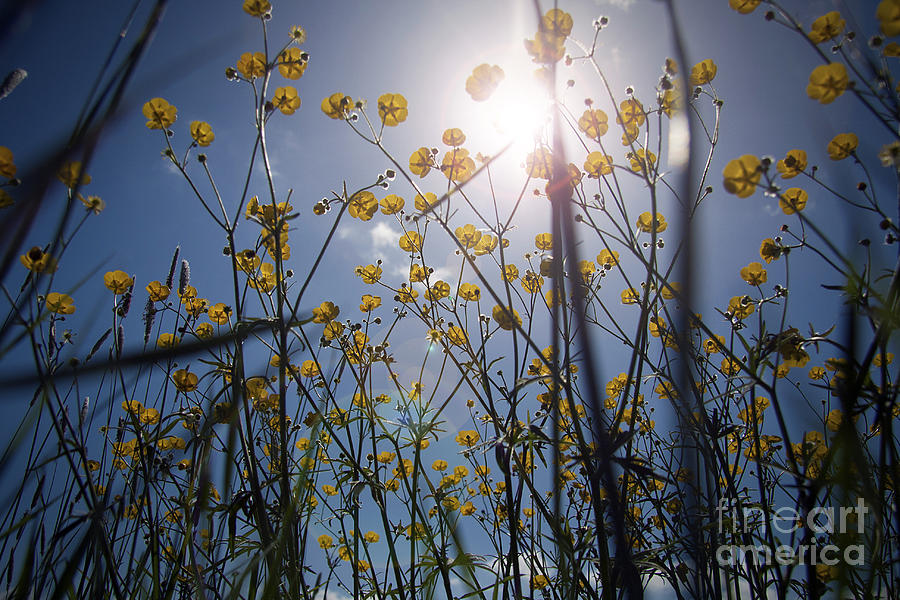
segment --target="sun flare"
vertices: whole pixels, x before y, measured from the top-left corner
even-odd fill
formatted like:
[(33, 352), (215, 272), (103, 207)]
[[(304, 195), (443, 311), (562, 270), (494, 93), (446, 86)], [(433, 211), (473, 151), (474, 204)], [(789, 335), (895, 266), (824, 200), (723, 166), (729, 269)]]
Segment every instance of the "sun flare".
[(495, 151), (511, 143), (508, 153), (519, 159), (534, 149), (535, 140), (544, 138), (548, 133), (552, 104), (548, 86), (538, 78), (535, 65), (524, 60), (519, 60), (501, 64), (505, 74), (504, 79), (490, 98), (475, 109), (473, 116), (474, 125), (483, 136), (486, 147)]

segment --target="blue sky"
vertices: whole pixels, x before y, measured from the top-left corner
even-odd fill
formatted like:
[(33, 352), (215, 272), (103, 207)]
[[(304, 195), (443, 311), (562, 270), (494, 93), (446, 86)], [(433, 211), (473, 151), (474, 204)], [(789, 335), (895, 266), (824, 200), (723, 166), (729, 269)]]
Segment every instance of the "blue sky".
[[(331, 220), (313, 218), (311, 207), (334, 190), (363, 187), (390, 164), (342, 123), (325, 118), (318, 106), (324, 96), (339, 91), (371, 102), (385, 92), (403, 93), (409, 101), (409, 120), (386, 135), (387, 145), (402, 163), (419, 146), (439, 146), (443, 129), (460, 126), (469, 136), (471, 152), (493, 153), (501, 143), (464, 89), (466, 76), (482, 61), (499, 64), (513, 74), (526, 59), (521, 42), (537, 28), (531, 2), (465, 0), (406, 2), (277, 2), (270, 30), (274, 46), (286, 38), (290, 25), (300, 25), (308, 31), (309, 68), (296, 85), (304, 104), (294, 116), (275, 115), (269, 130), (272, 164), (279, 196), (293, 188), (292, 204), (301, 212), (290, 266), (302, 273)], [(172, 2), (130, 88), (118, 120), (106, 131), (89, 171), (94, 180), (84, 192), (102, 196), (108, 207), (99, 217), (89, 219), (61, 266), (55, 289), (68, 289), (94, 268), (100, 272), (72, 294), (78, 307), (72, 326), (88, 328), (97, 311), (104, 316), (111, 299), (102, 284), (102, 272), (119, 268), (136, 275), (138, 291), (152, 279), (164, 280), (175, 245), (192, 264), (192, 283), (213, 302), (229, 298), (228, 260), (220, 254), (225, 242), (180, 176), (159, 156), (163, 145), (158, 131), (147, 131), (140, 108), (147, 99), (162, 96), (179, 108), (173, 144), (184, 151), (191, 120), (208, 120), (217, 138), (206, 154), (228, 208), (236, 206), (254, 134), (247, 87), (226, 81), (223, 73), (243, 52), (260, 50), (260, 23), (240, 11), (240, 1)], [(745, 17), (729, 9), (725, 0), (696, 0), (677, 3), (691, 63), (711, 57), (719, 66), (715, 86), (725, 100), (720, 146), (709, 177), (715, 190), (701, 210), (695, 280), (704, 315), (746, 290), (737, 269), (757, 259), (760, 239), (774, 236), (785, 219), (775, 200), (758, 193), (746, 200), (727, 195), (721, 188), (721, 171), (727, 161), (742, 154), (781, 156), (794, 147), (808, 150), (810, 162), (824, 165), (823, 179), (850, 195), (860, 176), (849, 163), (831, 164), (824, 150), (836, 133), (857, 131), (861, 156), (872, 161), (886, 138), (848, 93), (825, 108), (806, 97), (806, 80), (819, 58), (796, 35), (763, 20), (761, 11)], [(68, 131), (132, 3), (54, 1), (39, 2), (14, 28), (0, 48), (0, 70), (24, 67), (30, 76), (10, 97), (0, 102), (1, 144), (15, 151), (20, 176)], [(574, 37), (589, 41), (591, 19), (607, 14), (611, 23), (599, 38), (598, 58), (619, 98), (629, 84), (649, 106), (663, 60), (672, 53), (664, 12), (658, 2), (617, 0), (563, 4), (575, 17)], [(332, 299), (351, 313), (365, 289), (351, 275), (353, 266), (385, 259), (385, 273), (395, 279), (409, 265), (396, 243), (399, 228), (379, 214), (371, 223), (346, 222), (309, 297), (311, 306)], [(836, 298), (823, 296), (818, 282), (840, 283), (809, 256), (799, 256), (792, 267), (793, 324), (805, 331), (807, 321), (823, 331), (835, 322)], [(808, 217), (832, 228), (838, 245), (850, 248), (871, 223), (851, 224), (835, 201), (811, 194)], [(563, 98), (580, 115), (586, 95), (611, 114), (610, 104), (588, 71), (577, 67), (560, 77), (577, 81)], [(545, 200), (528, 198), (513, 239), (528, 245), (534, 234), (550, 230)], [(498, 195), (513, 198), (521, 185), (520, 154), (499, 165)], [(805, 23), (835, 7), (831, 1), (815, 0), (788, 7)], [(130, 319), (131, 339), (138, 344), (142, 330), (137, 313), (145, 297), (141, 293)], [(24, 246), (42, 245), (51, 219), (37, 225)], [(150, 5), (144, 2), (124, 45), (132, 45)], [(874, 170), (875, 186), (892, 194), (892, 174)], [(64, 188), (54, 185), (46, 203), (47, 210), (62, 207)], [(426, 347), (422, 336), (409, 340), (403, 350), (413, 356)], [(612, 358), (600, 366), (608, 377), (625, 369)], [(414, 194), (399, 181), (391, 190), (411, 201)], [(431, 176), (425, 188), (439, 193), (444, 181)], [(250, 190), (263, 194), (263, 179), (257, 170)], [(872, 14), (859, 14), (864, 30), (872, 31)], [(472, 194), (486, 194), (485, 182), (472, 183)], [(83, 333), (80, 342), (86, 350), (96, 334)], [(446, 278), (452, 279), (453, 256), (446, 259)], [(620, 286), (612, 285), (610, 299), (617, 303)], [(451, 424), (463, 427), (463, 419), (453, 414)], [(192, 174), (201, 176), (197, 163), (191, 162)], [(640, 186), (628, 190), (640, 198)]]
[[(480, 108), (464, 93), (465, 76), (480, 62), (504, 63), (523, 56), (521, 40), (534, 29), (530, 2), (454, 3), (452, 9), (440, 2), (312, 3), (308, 6), (276, 6), (271, 36), (285, 35), (288, 24), (301, 24), (309, 33), (310, 68), (297, 85), (304, 104), (295, 115), (277, 120), (269, 137), (279, 192), (294, 188), (294, 205), (308, 218), (311, 205), (343, 184), (362, 185), (387, 166), (386, 161), (339, 123), (326, 119), (317, 107), (322, 98), (335, 90), (374, 101), (382, 92), (402, 92), (410, 101), (410, 119), (387, 136), (389, 146), (401, 160), (419, 145), (438, 145), (441, 130), (451, 126), (463, 127), (472, 141), (472, 151), (490, 152), (498, 143), (476, 146), (479, 132), (468, 128)], [(226, 81), (222, 73), (242, 52), (258, 49), (259, 24), (234, 7), (200, 2), (171, 4), (154, 41), (134, 79), (120, 118), (106, 134), (91, 169), (95, 182), (84, 191), (102, 196), (108, 204), (102, 217), (91, 220), (70, 253), (70, 262), (103, 269), (123, 268), (144, 281), (161, 278), (175, 244), (195, 266), (195, 277), (211, 297), (217, 281), (203, 281), (205, 261), (220, 261), (212, 252), (223, 240), (203, 234), (206, 216), (180, 179), (159, 157), (161, 139), (144, 128), (139, 106), (150, 97), (163, 96), (180, 109), (175, 146), (185, 148), (188, 122), (198, 119), (209, 121), (218, 140), (207, 152), (220, 188), (233, 199), (252, 138), (249, 91)], [(784, 29), (762, 21), (761, 14), (739, 16), (722, 1), (688, 2), (682, 18), (692, 59), (713, 58), (720, 67), (715, 84), (725, 100), (720, 149), (712, 169), (714, 186), (725, 160), (744, 153), (779, 156), (794, 147), (820, 151), (836, 132), (872, 126), (848, 96), (821, 108), (805, 96), (805, 80), (817, 58)], [(106, 55), (130, 4), (44, 2), (18, 26), (0, 54), (3, 66), (27, 68), (30, 77), (3, 104), (6, 145), (14, 149), (21, 172), (50, 144), (65, 135), (94, 79), (99, 57)], [(588, 39), (590, 19), (606, 13), (612, 22), (600, 38), (599, 57), (617, 92), (633, 84), (640, 99), (650, 100), (663, 57), (671, 54), (663, 11), (655, 2), (605, 2), (582, 2), (571, 8), (584, 39)], [(711, 251), (730, 245), (735, 251), (731, 272), (751, 258), (760, 238), (772, 235), (771, 217), (778, 219), (776, 202), (758, 194), (744, 201), (718, 192), (709, 200), (704, 228)], [(565, 97), (576, 112), (582, 95), (598, 96), (588, 75)], [(369, 256), (383, 227), (369, 241), (340, 250), (344, 257)], [(803, 2), (797, 15), (806, 21), (830, 8), (830, 2)], [(881, 144), (877, 137), (861, 136), (861, 155), (873, 156)], [(849, 171), (849, 165), (828, 165), (836, 180)], [(353, 223), (353, 232), (372, 234), (372, 226)], [(809, 213), (827, 209), (813, 198)], [(126, 41), (135, 40), (140, 16)], [(90, 32), (73, 41), (72, 30)], [(37, 234), (27, 244), (42, 241)], [(598, 98), (600, 108), (610, 103)]]

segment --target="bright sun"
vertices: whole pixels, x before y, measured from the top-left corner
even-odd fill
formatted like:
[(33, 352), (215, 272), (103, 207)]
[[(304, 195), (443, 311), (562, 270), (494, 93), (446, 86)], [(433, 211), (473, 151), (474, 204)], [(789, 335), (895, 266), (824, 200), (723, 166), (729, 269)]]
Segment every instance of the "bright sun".
[(525, 59), (500, 65), (504, 71), (505, 77), (491, 97), (474, 108), (472, 116), (473, 126), (477, 128), (487, 148), (491, 151), (498, 151), (508, 144), (512, 145), (507, 152), (520, 162), (525, 154), (533, 150), (536, 136), (547, 133), (551, 112), (551, 103), (548, 90), (535, 75), (536, 66)]

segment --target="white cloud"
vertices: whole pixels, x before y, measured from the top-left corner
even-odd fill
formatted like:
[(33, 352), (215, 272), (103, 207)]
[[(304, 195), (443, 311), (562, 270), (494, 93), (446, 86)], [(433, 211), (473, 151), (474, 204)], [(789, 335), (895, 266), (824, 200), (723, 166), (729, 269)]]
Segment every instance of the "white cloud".
[(778, 204), (776, 200), (775, 202), (766, 202), (763, 206), (764, 211), (767, 215), (771, 216), (775, 216), (779, 215), (783, 213)]
[(442, 280), (447, 282), (452, 283), (455, 278), (455, 272), (449, 268), (445, 267), (435, 267), (431, 275), (432, 281), (438, 280)]
[[(273, 178), (278, 178), (282, 175), (278, 167), (279, 160), (275, 158), (275, 153), (270, 154), (269, 169)], [(266, 178), (266, 168), (264, 160), (258, 159), (253, 166), (253, 171), (255, 175), (264, 179)]]
[(392, 229), (389, 225), (382, 221), (377, 223), (374, 227), (370, 229), (370, 236), (373, 249), (376, 249), (393, 246), (401, 236), (401, 231)]
[(315, 600), (352, 600), (349, 596), (330, 590), (326, 593), (320, 590), (315, 596)]
[[(405, 264), (392, 264), (389, 269), (385, 269), (385, 272), (390, 274), (394, 278), (407, 278), (409, 275), (409, 267)], [(387, 265), (383, 263), (383, 267), (387, 267)]]
[(675, 597), (674, 589), (666, 579), (658, 575), (652, 575), (647, 584), (645, 592), (647, 597), (654, 600), (665, 600)]
[(622, 57), (620, 47), (616, 46), (609, 51), (609, 55), (612, 62), (617, 67), (621, 65), (622, 61)]
[(595, 0), (595, 3), (599, 6), (605, 6), (603, 5), (612, 6), (623, 10), (627, 10), (633, 3), (634, 5), (635, 0)]
[[(432, 267), (433, 271), (429, 276), (429, 280), (433, 283), (439, 279), (448, 283), (453, 287), (457, 272), (447, 267)], [(382, 266), (385, 272), (395, 278), (399, 278), (405, 280), (409, 277), (409, 267), (407, 263), (392, 264), (389, 268), (385, 262)], [(424, 283), (414, 285), (424, 286)]]

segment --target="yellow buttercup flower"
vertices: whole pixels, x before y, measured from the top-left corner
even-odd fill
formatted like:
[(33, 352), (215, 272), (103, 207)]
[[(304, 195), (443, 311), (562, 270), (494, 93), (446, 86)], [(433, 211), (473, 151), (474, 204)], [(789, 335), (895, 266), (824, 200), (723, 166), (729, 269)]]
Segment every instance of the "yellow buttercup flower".
[(761, 285), (767, 281), (767, 273), (760, 262), (752, 262), (740, 269), (740, 275), (743, 280), (749, 284), (755, 286)]
[(323, 333), (323, 337), (327, 340), (332, 340), (337, 338), (343, 333), (344, 329), (344, 325), (337, 321), (331, 321), (324, 326)]
[(517, 311), (508, 307), (500, 306), (498, 305), (493, 308), (492, 313), (493, 320), (503, 329), (509, 331), (514, 328), (513, 321), (521, 328), (522, 320)]
[(667, 229), (667, 224), (664, 217), (661, 213), (657, 213), (655, 217), (648, 212), (643, 212), (638, 218), (636, 224), (639, 230), (646, 233), (650, 233), (654, 231), (657, 233), (661, 233)]
[(540, 23), (540, 31), (553, 35), (561, 37), (565, 37), (569, 35), (573, 27), (573, 17), (568, 13), (558, 8), (554, 8), (547, 11), (542, 17)]
[(178, 290), (178, 297), (184, 300), (189, 300), (197, 297), (197, 288), (191, 285), (186, 285), (183, 290)]
[[(490, 253), (497, 248), (499, 242), (498, 238), (488, 234), (483, 234), (480, 241), (475, 247), (474, 252), (476, 256), (481, 256)], [(503, 246), (505, 249), (509, 244), (509, 239), (503, 239)]]
[(491, 96), (499, 84), (505, 77), (503, 70), (497, 65), (490, 65), (485, 63), (477, 66), (466, 80), (465, 89), (474, 100), (479, 101), (485, 101)]
[(740, 364), (728, 357), (722, 359), (721, 365), (721, 369), (724, 374), (729, 376), (736, 375), (740, 370)]
[(278, 57), (278, 66), (279, 72), (283, 77), (293, 80), (299, 79), (304, 73), (308, 63), (307, 57), (308, 55), (296, 47), (285, 49)]
[(427, 277), (427, 273), (425, 268), (421, 265), (415, 263), (410, 266), (409, 275), (409, 281), (412, 283), (420, 282), (424, 282)]
[(818, 44), (835, 38), (843, 32), (846, 24), (838, 11), (831, 11), (818, 18), (812, 23), (811, 30), (808, 36), (813, 43)]
[(455, 235), (460, 244), (465, 248), (472, 248), (477, 245), (482, 235), (482, 232), (476, 229), (474, 225), (470, 224), (467, 224), (455, 229)]
[(149, 295), (151, 301), (156, 302), (165, 301), (168, 297), (170, 293), (169, 287), (158, 281), (151, 281), (145, 288)]
[(646, 114), (640, 101), (634, 98), (630, 98), (621, 102), (619, 114), (616, 121), (624, 126), (636, 128), (641, 126), (645, 122)]
[(779, 205), (783, 212), (788, 215), (801, 211), (805, 208), (808, 200), (808, 193), (802, 189), (794, 187), (786, 190), (779, 196)]
[(185, 369), (180, 369), (173, 372), (171, 378), (177, 390), (183, 393), (191, 392), (197, 389), (199, 379), (197, 375)]
[(35, 246), (30, 249), (26, 254), (20, 256), (20, 262), (29, 270), (35, 273), (52, 273), (56, 271), (57, 267), (57, 260), (49, 254), (45, 252), (39, 247)]
[(300, 369), (300, 375), (304, 377), (311, 378), (318, 376), (320, 373), (320, 368), (317, 362), (313, 360), (309, 359), (303, 362)]
[(328, 301), (324, 301), (317, 307), (313, 308), (313, 323), (327, 323), (336, 319), (340, 312), (340, 308), (332, 302)]
[(161, 348), (173, 348), (177, 346), (180, 342), (180, 338), (170, 333), (164, 333), (159, 336), (157, 342), (157, 346)]
[(210, 125), (206, 122), (202, 121), (193, 121), (190, 125), (190, 134), (194, 141), (200, 146), (205, 147), (210, 145), (215, 138), (215, 135), (212, 130)]
[(581, 260), (578, 266), (578, 269), (581, 275), (584, 282), (587, 283), (589, 282), (592, 276), (596, 271), (596, 267), (593, 261), (587, 260)]
[(729, 0), (729, 6), (734, 10), (742, 14), (749, 14), (755, 10), (761, 2), (761, 0)]
[(639, 173), (645, 172), (650, 173), (653, 171), (656, 161), (656, 156), (653, 152), (647, 151), (643, 148), (639, 148), (635, 153), (629, 153), (628, 157), (632, 171)]
[(215, 323), (221, 325), (227, 324), (232, 312), (231, 308), (223, 303), (219, 302), (209, 307), (207, 313), (210, 320)]
[(331, 119), (344, 119), (351, 109), (353, 105), (352, 98), (341, 93), (334, 93), (324, 99), (321, 104), (322, 111)]
[(539, 64), (549, 65), (562, 59), (565, 53), (565, 36), (560, 35), (553, 31), (538, 31), (533, 39), (526, 39), (524, 42), (527, 53), (532, 57), (532, 61)]
[(399, 212), (404, 208), (405, 200), (397, 194), (390, 194), (380, 201), (381, 212), (384, 214), (389, 215), (395, 214)]
[(450, 344), (461, 347), (465, 346), (468, 341), (467, 335), (464, 329), (454, 325), (448, 327), (446, 338)]
[(741, 198), (745, 198), (750, 196), (754, 193), (761, 176), (761, 163), (756, 156), (747, 154), (740, 157), (729, 162), (723, 171), (723, 186), (728, 193), (734, 194)]
[(721, 348), (725, 347), (725, 340), (724, 336), (719, 335), (715, 335), (715, 337), (706, 339), (703, 343), (703, 349), (706, 354), (715, 354), (720, 352)]
[(776, 168), (783, 179), (790, 179), (802, 173), (807, 168), (807, 156), (805, 151), (797, 149), (793, 149), (787, 153), (784, 159), (778, 160), (776, 164)]
[(51, 292), (46, 296), (46, 309), (51, 312), (58, 314), (71, 314), (75, 312), (75, 306), (73, 300), (69, 295), (61, 293)]
[(625, 123), (623, 126), (624, 131), (621, 138), (623, 146), (629, 146), (634, 143), (637, 139), (640, 133), (640, 127), (632, 123)]
[(620, 297), (623, 304), (627, 305), (632, 304), (636, 304), (640, 301), (640, 297), (637, 291), (633, 288), (627, 288), (621, 292)]
[(17, 172), (17, 168), (14, 162), (14, 157), (12, 151), (6, 147), (0, 146), (0, 176), (8, 178), (14, 178)]
[(379, 96), (377, 104), (377, 108), (380, 119), (385, 126), (394, 127), (405, 121), (408, 115), (407, 101), (405, 97), (400, 94), (393, 94), (390, 93)]
[(421, 236), (415, 231), (409, 231), (399, 238), (399, 245), (402, 250), (412, 253), (421, 251), (423, 241)]
[(894, 353), (888, 352), (884, 354), (880, 353), (876, 354), (873, 358), (872, 364), (876, 367), (880, 367), (883, 365), (889, 365), (893, 362), (894, 358)]
[(466, 141), (466, 137), (462, 130), (458, 128), (449, 128), (444, 131), (442, 135), (442, 142), (446, 145), (453, 147), (459, 147)]
[(90, 176), (82, 173), (82, 163), (78, 161), (71, 161), (62, 165), (57, 174), (58, 179), (67, 187), (71, 189), (79, 185), (87, 185), (92, 181)]
[(776, 244), (772, 238), (767, 238), (762, 241), (759, 252), (760, 256), (767, 264), (779, 258), (782, 252), (781, 248)]
[(251, 53), (250, 51), (242, 54), (236, 64), (237, 69), (243, 77), (249, 80), (254, 78), (261, 77), (265, 74), (267, 66), (264, 53), (259, 52)]
[(364, 267), (362, 266), (358, 266), (355, 271), (357, 275), (361, 277), (364, 283), (371, 285), (377, 283), (380, 279), (382, 274), (382, 270), (380, 266), (370, 264)]
[(409, 161), (409, 166), (412, 173), (417, 175), (420, 177), (425, 177), (431, 169), (434, 163), (433, 156), (429, 148), (421, 147), (411, 154)]
[(597, 109), (586, 109), (578, 121), (578, 128), (590, 138), (599, 141), (601, 137), (608, 131), (608, 117), (604, 111)]
[(481, 294), (481, 290), (477, 285), (468, 283), (462, 283), (459, 288), (458, 295), (463, 301), (476, 301), (480, 300)]
[(674, 112), (682, 107), (682, 103), (683, 101), (681, 93), (676, 85), (676, 89), (667, 90), (659, 96), (659, 101), (660, 111), (668, 117), (671, 118)]
[(450, 290), (449, 284), (443, 281), (437, 280), (426, 293), (426, 299), (435, 301), (449, 296)]
[(690, 84), (693, 86), (697, 86), (709, 83), (714, 79), (717, 73), (717, 65), (710, 59), (706, 59), (693, 66), (690, 75)]
[[(528, 292), (530, 294), (536, 294), (540, 292), (544, 282), (544, 278), (541, 276), (529, 270), (521, 280), (521, 285), (524, 291)], [(582, 261), (583, 264), (588, 264), (593, 269), (593, 263), (589, 261)], [(584, 272), (582, 269), (582, 273), (584, 277)], [(587, 277), (584, 281), (588, 281)]]
[(882, 33), (888, 36), (895, 36), (900, 35), (900, 0), (881, 0), (876, 10), (876, 16), (879, 21)]
[(195, 318), (198, 318), (207, 308), (208, 304), (208, 300), (204, 298), (190, 298), (184, 300), (183, 306), (184, 306), (186, 313)]
[(381, 299), (379, 296), (375, 296), (366, 294), (361, 297), (360, 310), (365, 313), (373, 311), (381, 305)]
[(755, 310), (755, 306), (748, 296), (735, 296), (730, 299), (728, 306), (728, 311), (737, 319), (741, 320), (751, 315)]
[(474, 162), (469, 156), (468, 150), (461, 148), (453, 148), (445, 154), (440, 165), (440, 169), (449, 180), (455, 182), (463, 182), (467, 180), (475, 170), (475, 166)]
[(534, 152), (527, 154), (525, 162), (525, 170), (529, 177), (549, 180), (552, 173), (552, 155), (548, 148), (537, 148)]
[(610, 268), (616, 266), (619, 260), (619, 253), (616, 251), (610, 251), (607, 249), (603, 249), (597, 256), (596, 261), (601, 267)]
[(163, 129), (167, 128), (173, 124), (177, 117), (177, 109), (164, 99), (157, 97), (148, 101), (143, 105), (142, 112), (144, 116), (147, 120), (146, 127), (150, 129)]
[(812, 367), (808, 373), (808, 377), (813, 380), (824, 380), (826, 376), (825, 369), (822, 367), (816, 366), (818, 367)]
[(243, 10), (248, 14), (255, 17), (261, 17), (271, 11), (271, 4), (269, 0), (245, 0), (243, 4)]
[(462, 430), (456, 435), (455, 440), (460, 446), (467, 447), (473, 447), (480, 441), (480, 436), (478, 432), (474, 430)]
[(827, 147), (827, 151), (831, 160), (842, 160), (848, 157), (855, 151), (858, 146), (859, 140), (855, 133), (842, 133), (835, 136), (829, 143)]
[(275, 89), (272, 100), (272, 105), (286, 115), (292, 115), (301, 105), (301, 101), (296, 89), (292, 86), (283, 86)]
[(374, 531), (370, 531), (363, 535), (363, 539), (368, 543), (376, 543), (381, 539), (378, 533)]
[(349, 201), (348, 208), (348, 212), (351, 217), (357, 218), (362, 221), (367, 221), (371, 219), (377, 211), (379, 204), (377, 199), (371, 191), (360, 191), (352, 195)]
[(829, 104), (842, 94), (847, 88), (849, 84), (849, 78), (845, 66), (841, 63), (831, 63), (827, 65), (821, 65), (815, 68), (811, 73), (809, 77), (809, 83), (807, 87), (807, 93), (810, 98), (817, 100), (822, 104)]
[(122, 294), (128, 291), (134, 283), (134, 281), (126, 272), (119, 270), (107, 272), (104, 276), (104, 284), (108, 289), (116, 294)]
[(679, 282), (675, 281), (666, 284), (661, 284), (660, 289), (660, 295), (665, 299), (674, 299), (676, 295), (681, 293), (681, 287)]

